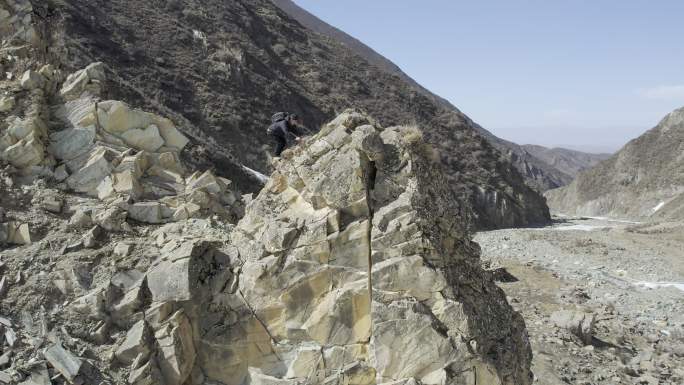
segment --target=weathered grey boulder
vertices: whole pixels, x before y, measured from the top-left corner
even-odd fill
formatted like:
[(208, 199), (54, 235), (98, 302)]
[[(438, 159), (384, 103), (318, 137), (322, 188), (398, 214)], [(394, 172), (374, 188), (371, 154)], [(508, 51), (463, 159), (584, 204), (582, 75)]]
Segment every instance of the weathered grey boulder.
[(71, 383), (73, 383), (76, 378), (79, 374), (83, 363), (81, 359), (75, 356), (66, 350), (61, 345), (57, 344), (46, 349), (43, 354), (45, 358), (53, 368), (61, 374), (65, 379)]
[(44, 87), (46, 81), (44, 77), (39, 73), (32, 70), (28, 70), (24, 72), (21, 78), (21, 86), (25, 89), (29, 90), (36, 89)]
[(595, 314), (569, 310), (562, 310), (554, 312), (551, 316), (551, 321), (560, 328), (566, 329), (581, 339), (585, 344), (589, 344), (592, 342), (593, 334), (593, 330), (595, 322)]
[(162, 210), (162, 205), (158, 202), (141, 202), (133, 204), (127, 206), (128, 217), (137, 221), (141, 222), (154, 224), (161, 223), (163, 219)]
[(74, 212), (71, 217), (68, 224), (69, 228), (84, 228), (92, 226), (93, 220), (89, 212), (85, 212), (79, 209)]
[(151, 352), (153, 335), (151, 330), (145, 321), (141, 320), (132, 326), (128, 332), (125, 339), (117, 349), (114, 356), (121, 362), (129, 367), (140, 355), (141, 359), (146, 360), (149, 356)]
[(88, 152), (92, 149), (96, 134), (95, 126), (83, 128), (72, 128), (50, 134), (50, 145), (47, 150), (58, 159), (66, 161), (74, 159)]

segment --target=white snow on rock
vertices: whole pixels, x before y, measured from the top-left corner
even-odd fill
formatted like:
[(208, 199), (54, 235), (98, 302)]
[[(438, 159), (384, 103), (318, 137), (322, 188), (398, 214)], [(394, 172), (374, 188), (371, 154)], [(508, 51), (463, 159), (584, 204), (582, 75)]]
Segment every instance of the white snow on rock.
[(651, 210), (653, 211), (651, 212), (655, 213), (659, 211), (665, 204), (664, 200), (663, 202), (661, 202)]
[(636, 286), (642, 287), (650, 289), (656, 289), (661, 288), (672, 287), (684, 292), (684, 283), (666, 282), (652, 282), (640, 281), (635, 283)]
[(582, 216), (585, 218), (607, 221), (612, 222), (624, 223), (633, 224), (639, 224), (643, 222), (626, 220), (610, 218), (609, 217), (593, 216)]
[(556, 226), (537, 228), (532, 230), (543, 231), (591, 231), (601, 229), (610, 228), (613, 226), (603, 225), (594, 225), (577, 224), (573, 225), (566, 225)]
[(243, 165), (243, 169), (263, 183), (265, 183), (268, 181), (269, 177), (257, 171)]

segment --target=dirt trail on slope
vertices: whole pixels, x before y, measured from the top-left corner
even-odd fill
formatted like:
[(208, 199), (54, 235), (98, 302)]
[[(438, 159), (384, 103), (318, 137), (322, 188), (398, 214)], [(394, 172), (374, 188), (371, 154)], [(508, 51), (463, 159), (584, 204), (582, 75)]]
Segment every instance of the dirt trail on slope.
[[(539, 384), (684, 384), (684, 223), (670, 222), (644, 224), (600, 218), (556, 218), (556, 224), (548, 227), (480, 232), (475, 239), (482, 246), (482, 257), (498, 275), (517, 282), (498, 283), (506, 292), (510, 301), (525, 317), (534, 353), (533, 369)], [(561, 321), (569, 314), (580, 314), (575, 319), (593, 320), (584, 324), (592, 334), (583, 338), (582, 333)], [(514, 277), (502, 274), (501, 267)]]

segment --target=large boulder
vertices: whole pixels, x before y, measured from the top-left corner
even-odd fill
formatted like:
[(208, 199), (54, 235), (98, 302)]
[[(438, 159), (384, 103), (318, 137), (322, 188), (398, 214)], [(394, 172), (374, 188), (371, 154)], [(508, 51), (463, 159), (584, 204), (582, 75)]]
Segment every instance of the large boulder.
[[(460, 204), (451, 197), (430, 148), (418, 139), (415, 129), (396, 127), (383, 130), (365, 116), (350, 110), (325, 127), (302, 146), (285, 152), (264, 189), (247, 207), (245, 215), (231, 235), (232, 241), (239, 251), (240, 261), (236, 287), (205, 298), (218, 306), (201, 306), (197, 318), (203, 320), (231, 320), (229, 329), (211, 328), (197, 339), (197, 361), (207, 379), (231, 385), (246, 383), (262, 384), (337, 383), (341, 377), (351, 384), (454, 384), (458, 383), (531, 384), (530, 348), (522, 318), (507, 303), (503, 293), (480, 268), (477, 246), (472, 243), (460, 213)], [(166, 275), (203, 270), (178, 263), (163, 268)], [(189, 297), (158, 289), (162, 299)], [(215, 357), (226, 357), (217, 363)]]
[[(158, 142), (157, 135), (161, 137), (164, 147), (178, 151), (182, 150), (189, 141), (175, 126), (170, 120), (151, 113), (129, 107), (125, 102), (109, 100), (93, 104), (88, 113), (84, 114), (76, 124), (80, 126), (98, 125), (109, 134), (135, 141), (136, 146), (141, 137), (145, 139), (145, 145)], [(150, 132), (142, 133), (136, 131), (128, 132), (132, 130), (148, 130), (151, 126), (156, 126)], [(155, 141), (150, 141), (149, 137), (154, 137)]]

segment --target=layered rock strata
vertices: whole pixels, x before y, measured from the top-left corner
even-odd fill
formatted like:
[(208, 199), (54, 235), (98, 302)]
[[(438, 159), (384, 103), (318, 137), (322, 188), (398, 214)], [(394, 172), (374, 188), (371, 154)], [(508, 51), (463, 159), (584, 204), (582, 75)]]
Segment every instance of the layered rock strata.
[[(398, 127), (381, 130), (365, 116), (348, 111), (323, 128), (302, 148), (287, 153), (262, 192), (247, 207), (245, 216), (230, 236), (239, 256), (238, 274), (229, 281), (232, 291), (212, 295), (215, 312), (199, 317), (206, 334), (197, 342), (198, 362), (207, 377), (225, 384), (306, 384), (528, 384), (530, 351), (522, 318), (507, 305), (504, 295), (479, 267), (478, 250), (465, 233), (457, 202), (451, 200), (431, 153), (416, 130)], [(206, 320), (231, 318), (230, 327), (208, 327)]]

